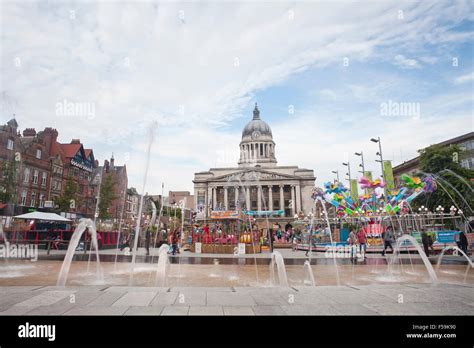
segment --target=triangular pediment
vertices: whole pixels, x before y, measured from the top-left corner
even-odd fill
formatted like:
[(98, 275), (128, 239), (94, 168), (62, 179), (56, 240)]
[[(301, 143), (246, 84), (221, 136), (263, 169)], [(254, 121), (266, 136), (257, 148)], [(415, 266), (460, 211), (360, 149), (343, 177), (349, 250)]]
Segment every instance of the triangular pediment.
[(286, 180), (291, 179), (298, 179), (298, 177), (291, 175), (274, 172), (267, 170), (261, 170), (254, 168), (250, 169), (242, 170), (236, 172), (212, 178), (211, 181), (232, 182), (251, 182), (267, 180), (277, 180), (282, 179)]

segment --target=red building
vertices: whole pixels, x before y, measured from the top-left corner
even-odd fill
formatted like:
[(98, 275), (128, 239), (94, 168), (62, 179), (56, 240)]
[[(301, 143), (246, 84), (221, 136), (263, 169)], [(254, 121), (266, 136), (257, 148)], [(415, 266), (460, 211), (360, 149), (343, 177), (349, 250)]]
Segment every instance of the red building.
[[(2, 209), (6, 203), (10, 203), (11, 207), (1, 213), (8, 215), (20, 213), (39, 208), (48, 207), (57, 198), (61, 196), (64, 192), (68, 178), (72, 178), (78, 187), (77, 200), (74, 207), (69, 211), (87, 217), (92, 217), (95, 210), (95, 198), (90, 186), (91, 176), (98, 164), (91, 149), (85, 149), (79, 140), (75, 139), (67, 144), (62, 144), (57, 141), (58, 131), (52, 128), (46, 128), (38, 133), (32, 128), (27, 128), (20, 134), (16, 120), (12, 119), (0, 127), (0, 172), (0, 188), (3, 192), (8, 185), (5, 165), (11, 165), (15, 167), (14, 190), (8, 202), (2, 202)], [(12, 207), (16, 205), (16, 212)]]

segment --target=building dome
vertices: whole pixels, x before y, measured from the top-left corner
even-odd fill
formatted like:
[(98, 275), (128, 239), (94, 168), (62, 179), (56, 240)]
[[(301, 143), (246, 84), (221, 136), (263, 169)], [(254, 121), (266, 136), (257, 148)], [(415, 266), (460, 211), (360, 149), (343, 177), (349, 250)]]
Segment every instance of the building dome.
[(244, 128), (242, 134), (242, 138), (247, 137), (252, 137), (252, 135), (256, 135), (253, 133), (257, 131), (259, 136), (264, 136), (264, 135), (272, 137), (272, 132), (270, 126), (264, 121), (260, 119), (260, 112), (257, 105), (255, 105), (255, 108), (253, 112), (253, 118)]
[(277, 162), (275, 156), (275, 144), (273, 140), (271, 128), (267, 123), (260, 119), (260, 112), (256, 103), (253, 113), (253, 118), (244, 128), (242, 132), (242, 139), (240, 145), (240, 155), (239, 166), (245, 166), (245, 167), (258, 165), (263, 166), (274, 166)]

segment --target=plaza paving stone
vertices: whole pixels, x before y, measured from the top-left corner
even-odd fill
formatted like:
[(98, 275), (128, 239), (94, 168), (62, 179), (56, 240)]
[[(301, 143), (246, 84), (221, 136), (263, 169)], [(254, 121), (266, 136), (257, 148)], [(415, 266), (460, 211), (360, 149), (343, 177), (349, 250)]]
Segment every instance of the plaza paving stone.
[(148, 306), (149, 304), (157, 294), (157, 292), (151, 291), (137, 291), (133, 292), (129, 292), (125, 294), (121, 297), (117, 301), (113, 303), (113, 306)]
[(36, 308), (36, 306), (11, 306), (11, 307), (4, 311), (0, 312), (0, 315), (23, 315), (32, 310)]
[(294, 298), (298, 296), (299, 294), (290, 293), (288, 294), (267, 294), (269, 293), (260, 294), (256, 292), (252, 292), (250, 295), (254, 300), (257, 305), (265, 306), (278, 305), (285, 305), (289, 303), (289, 301), (294, 300)]
[(71, 304), (66, 304), (68, 305), (56, 306), (58, 305), (52, 306), (40, 306), (33, 309), (26, 313), (24, 314), (27, 315), (61, 315), (75, 307), (75, 305)]
[(179, 315), (183, 316), (184, 315), (188, 315), (189, 310), (189, 306), (165, 306), (161, 314), (162, 315)]
[(95, 306), (93, 307), (75, 307), (71, 309), (64, 313), (64, 315), (95, 315), (100, 316), (119, 315), (123, 315), (129, 308), (125, 306), (120, 307), (116, 306)]
[(125, 292), (103, 292), (101, 295), (86, 305), (89, 306), (110, 306), (127, 293)]
[(14, 293), (4, 294), (1, 290), (0, 292), (1, 296), (0, 297), (0, 312), (5, 310), (12, 306), (25, 300), (27, 300), (36, 295), (31, 292), (24, 292)]
[(292, 315), (338, 315), (343, 314), (331, 305), (321, 304), (314, 305), (310, 304), (304, 305), (286, 305), (281, 307), (285, 314)]
[[(288, 288), (272, 287), (259, 288), (251, 287), (221, 288), (187, 287), (167, 288), (141, 287), (62, 287), (60, 291), (55, 287), (21, 287), (17, 288), (0, 287), (0, 315), (181, 315), (441, 315), (474, 315), (474, 286), (463, 284), (437, 284), (433, 285), (407, 284), (377, 284), (360, 286), (325, 286)], [(400, 293), (403, 297), (403, 303), (398, 303)], [(74, 301), (70, 302), (72, 293)]]
[(38, 306), (51, 305), (57, 302), (66, 297), (69, 297), (73, 291), (69, 291), (44, 291), (43, 293), (34, 296), (24, 301), (15, 304), (15, 306)]
[(194, 291), (187, 291), (179, 292), (174, 304), (174, 305), (179, 306), (202, 306), (206, 305), (206, 292), (202, 290), (198, 291), (192, 290)]
[(224, 315), (235, 316), (251, 316), (255, 315), (255, 313), (252, 308), (253, 307), (241, 306), (232, 306), (230, 307), (223, 307), (224, 313)]
[(139, 315), (137, 316), (143, 315), (147, 315), (154, 316), (159, 315), (162, 313), (164, 306), (132, 306), (128, 308), (128, 310), (123, 314), (126, 315)]
[(102, 289), (106, 292), (123, 292), (121, 293), (130, 292), (148, 292), (152, 291), (157, 292), (168, 292), (170, 288), (166, 287), (144, 287), (130, 286), (132, 287), (124, 286), (111, 286), (104, 289)]
[(267, 316), (274, 315), (285, 315), (285, 313), (282, 308), (281, 306), (271, 305), (265, 305), (261, 306), (257, 306), (253, 307), (253, 311), (255, 312), (255, 315), (269, 315)]
[(189, 309), (188, 315), (204, 315), (206, 316), (211, 315), (216, 316), (221, 316), (224, 314), (223, 309), (221, 306), (191, 306)]
[(213, 305), (238, 306), (252, 306), (257, 304), (252, 296), (248, 294), (240, 293), (236, 293), (220, 292), (211, 290), (206, 293), (207, 297), (206, 304), (210, 306)]
[(178, 293), (174, 292), (168, 292), (166, 293), (158, 293), (155, 297), (151, 302), (150, 305), (153, 306), (166, 306), (174, 304), (178, 296)]
[(52, 307), (69, 306), (67, 305), (81, 306), (86, 305), (90, 303), (100, 297), (103, 293), (99, 291), (91, 291), (87, 288), (83, 290), (71, 292), (71, 295), (67, 296), (59, 301), (51, 305)]

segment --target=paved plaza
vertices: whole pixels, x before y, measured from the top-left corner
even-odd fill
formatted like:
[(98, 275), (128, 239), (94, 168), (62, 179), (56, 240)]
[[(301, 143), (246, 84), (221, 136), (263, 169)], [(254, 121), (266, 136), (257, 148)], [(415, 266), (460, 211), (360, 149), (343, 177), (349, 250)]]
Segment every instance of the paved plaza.
[(393, 284), (389, 285), (292, 287), (259, 287), (138, 287), (106, 286), (59, 287), (55, 286), (4, 286), (0, 288), (0, 315), (182, 315), (412, 315), (474, 315), (474, 286), (454, 284), (407, 284), (403, 285)]

